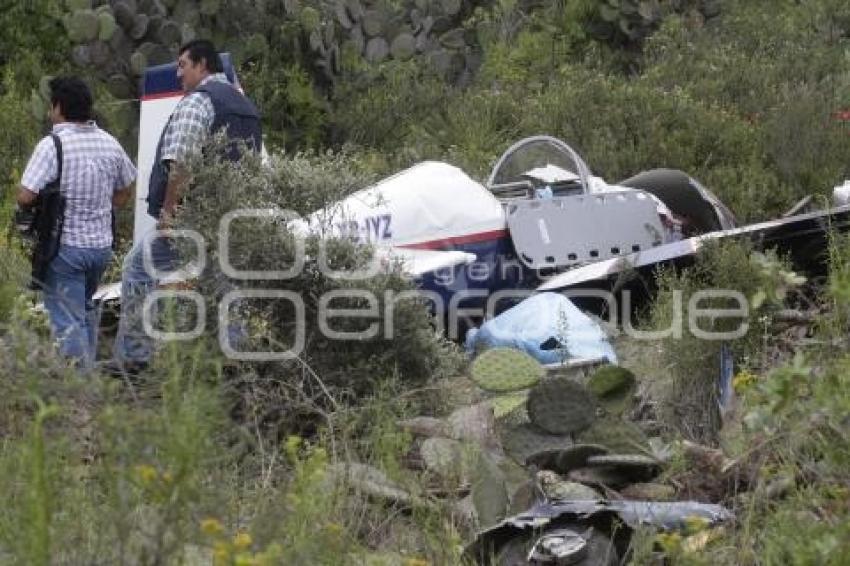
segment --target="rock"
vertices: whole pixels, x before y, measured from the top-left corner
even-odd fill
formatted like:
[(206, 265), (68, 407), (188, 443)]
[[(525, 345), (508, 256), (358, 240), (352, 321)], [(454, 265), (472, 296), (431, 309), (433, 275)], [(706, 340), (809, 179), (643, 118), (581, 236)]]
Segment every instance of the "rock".
[(371, 466), (354, 462), (334, 464), (328, 466), (326, 481), (332, 486), (337, 485), (344, 485), (370, 497), (389, 502), (420, 506), (424, 504), (392, 481), (381, 471)]
[(447, 423), (450, 432), (449, 436), (456, 440), (472, 442), (488, 449), (501, 449), (501, 444), (496, 434), (494, 413), (492, 407), (487, 403), (481, 403), (474, 405), (460, 408), (452, 413), (447, 419)]
[(542, 496), (539, 489), (537, 482), (533, 480), (529, 480), (518, 487), (510, 494), (510, 500), (508, 514), (510, 516), (521, 513), (530, 508), (540, 500)]
[(397, 425), (402, 429), (409, 432), (414, 435), (427, 438), (432, 437), (444, 437), (449, 436), (451, 429), (447, 423), (441, 419), (431, 417), (421, 416), (397, 422)]
[(544, 495), (549, 501), (562, 500), (593, 500), (602, 499), (602, 496), (595, 490), (583, 484), (564, 480), (557, 473), (547, 470), (538, 471), (536, 478), (537, 484)]

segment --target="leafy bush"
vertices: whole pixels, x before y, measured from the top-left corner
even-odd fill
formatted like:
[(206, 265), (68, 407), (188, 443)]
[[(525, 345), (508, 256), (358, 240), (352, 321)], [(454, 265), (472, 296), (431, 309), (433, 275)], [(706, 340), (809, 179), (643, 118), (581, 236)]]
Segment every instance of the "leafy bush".
[[(285, 350), (296, 343), (298, 334), (302, 333), (304, 348), (292, 361), (243, 363), (236, 370), (234, 387), (242, 390), (242, 399), (254, 399), (263, 418), (286, 421), (297, 428), (311, 423), (299, 417), (299, 410), (316, 415), (315, 408), (336, 408), (338, 399), (366, 395), (387, 378), (393, 377), (408, 386), (451, 372), (455, 365), (454, 348), (435, 332), (422, 299), (394, 300), (413, 287), (394, 266), (360, 280), (333, 278), (317, 261), (325, 261), (331, 269), (357, 270), (365, 268), (371, 257), (371, 248), (330, 234), (330, 217), (321, 221), (325, 238), (314, 234), (297, 241), (291, 225), (279, 218), (238, 220), (231, 226), (227, 251), (221, 247), (219, 224), (226, 213), (241, 209), (275, 209), (307, 214), (324, 207), (348, 193), (367, 185), (372, 178), (349, 154), (329, 153), (317, 155), (274, 156), (268, 168), (257, 157), (248, 156), (237, 166), (211, 158), (211, 151), (192, 164), (193, 182), (179, 217), (181, 225), (197, 230), (208, 243), (209, 269), (199, 278), (198, 289), (208, 301), (207, 312), (216, 312), (225, 292), (257, 289), (292, 292), (303, 305), (302, 319), (288, 301), (246, 301), (234, 311), (249, 336), (250, 350)], [(298, 241), (303, 241), (306, 263), (288, 279), (261, 278), (240, 280), (225, 278), (219, 263), (225, 252), (235, 269), (280, 270), (296, 264)], [(337, 340), (320, 328), (327, 308), (321, 301), (331, 293), (348, 293), (328, 303), (333, 309), (374, 309), (372, 320), (342, 317), (327, 324), (335, 331), (353, 333), (375, 326), (374, 334)], [(374, 297), (368, 304), (362, 295)]]

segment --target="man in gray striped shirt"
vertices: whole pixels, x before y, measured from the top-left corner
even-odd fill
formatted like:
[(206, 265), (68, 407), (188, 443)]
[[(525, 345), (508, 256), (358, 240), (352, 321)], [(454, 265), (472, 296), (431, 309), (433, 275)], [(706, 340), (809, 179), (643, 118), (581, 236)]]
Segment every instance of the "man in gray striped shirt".
[[(262, 143), (260, 117), (256, 107), (227, 79), (217, 50), (210, 41), (201, 39), (188, 42), (180, 48), (177, 63), (177, 76), (186, 95), (177, 104), (162, 133), (155, 154), (149, 184), (148, 213), (158, 220), (158, 230), (169, 230), (181, 195), (191, 184), (185, 164), (191, 152), (200, 151), (211, 135), (223, 130), (229, 140), (240, 140), (259, 152)], [(148, 269), (144, 260), (144, 242), (138, 242), (124, 260), (121, 296), (122, 311), (114, 347), (114, 363), (104, 366), (104, 370), (121, 375), (138, 374), (148, 367), (154, 351), (154, 342), (144, 325), (145, 301), (160, 282)], [(179, 266), (179, 258), (170, 238), (157, 236), (149, 242), (150, 261), (158, 272), (172, 272)], [(222, 157), (234, 161), (239, 159), (239, 151), (227, 151)]]
[[(44, 293), (44, 302), (54, 335), (58, 339), (61, 354), (77, 360), (83, 367), (91, 367), (95, 357), (98, 320), (92, 296), (112, 255), (112, 206), (123, 206), (130, 198), (136, 174), (135, 167), (118, 142), (109, 134), (98, 127), (92, 119), (92, 95), (86, 84), (76, 77), (59, 77), (50, 81), (51, 97), (50, 118), (53, 124), (52, 133), (58, 136), (62, 147), (62, 165), (60, 191), (66, 203), (59, 251), (49, 264), (45, 281), (41, 282)], [(59, 170), (56, 150), (51, 136), (46, 136), (37, 145), (24, 171), (17, 199), (19, 206), (31, 206), (36, 202), (39, 192), (56, 179)]]

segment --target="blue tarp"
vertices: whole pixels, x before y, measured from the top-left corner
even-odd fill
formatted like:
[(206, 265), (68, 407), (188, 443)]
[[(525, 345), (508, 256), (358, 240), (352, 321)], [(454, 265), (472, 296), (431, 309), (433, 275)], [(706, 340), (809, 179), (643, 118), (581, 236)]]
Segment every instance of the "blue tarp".
[(566, 297), (557, 293), (541, 293), (532, 296), (482, 325), (480, 329), (472, 329), (467, 333), (465, 345), (470, 355), (482, 349), (497, 347), (508, 347), (525, 351), (543, 364), (561, 363), (580, 358), (607, 358), (610, 363), (617, 364), (616, 355), (600, 325), (582, 312)]

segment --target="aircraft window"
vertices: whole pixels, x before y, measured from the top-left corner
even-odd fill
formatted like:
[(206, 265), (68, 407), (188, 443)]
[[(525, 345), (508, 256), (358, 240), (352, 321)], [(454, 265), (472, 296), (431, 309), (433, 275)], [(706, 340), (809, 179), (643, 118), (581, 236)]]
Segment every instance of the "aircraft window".
[(618, 247), (612, 247), (611, 249), (611, 253), (614, 255), (616, 255), (620, 253), (620, 248)]
[(636, 245), (632, 245), (632, 251), (635, 252), (639, 252), (641, 248), (640, 249), (640, 245), (634, 244)]
[(571, 253), (567, 255), (568, 259), (568, 260), (573, 261), (577, 260), (577, 254), (573, 253)]
[(546, 256), (545, 261), (548, 263), (555, 263), (555, 259), (554, 256)]
[(590, 257), (595, 258), (596, 258), (600, 255), (599, 254), (598, 250), (591, 250), (589, 253)]

